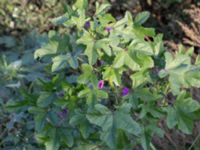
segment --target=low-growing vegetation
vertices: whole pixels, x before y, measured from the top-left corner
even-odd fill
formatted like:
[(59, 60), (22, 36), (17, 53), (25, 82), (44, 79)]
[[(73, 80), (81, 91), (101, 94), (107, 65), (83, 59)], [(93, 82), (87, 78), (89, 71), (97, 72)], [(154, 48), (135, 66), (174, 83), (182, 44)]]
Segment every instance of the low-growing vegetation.
[[(120, 19), (115, 17), (108, 11), (112, 5), (106, 2), (101, 3), (97, 2), (92, 10), (89, 9), (89, 2), (85, 0), (78, 0), (71, 5), (65, 5), (65, 14), (51, 19), (52, 27), (48, 32), (38, 33), (34, 31), (22, 36), (20, 40), (10, 36), (0, 36), (0, 45), (9, 50), (3, 51), (0, 60), (0, 97), (0, 147), (4, 149), (21, 149), (34, 150), (38, 149), (55, 150), (61, 149), (70, 150), (131, 150), (136, 149), (155, 150), (160, 148), (153, 139), (157, 138), (164, 139), (169, 131), (179, 132), (185, 135), (192, 135), (200, 118), (200, 104), (191, 91), (195, 88), (200, 88), (200, 57), (193, 47), (187, 48), (181, 44), (175, 52), (170, 51), (164, 45), (163, 34), (157, 33), (155, 28), (143, 26), (151, 14), (147, 11), (143, 11), (134, 16), (127, 10)], [(184, 148), (198, 150), (197, 142), (200, 134)], [(172, 144), (167, 148), (174, 149), (179, 149), (167, 135)], [(169, 5), (182, 1), (167, 1)]]

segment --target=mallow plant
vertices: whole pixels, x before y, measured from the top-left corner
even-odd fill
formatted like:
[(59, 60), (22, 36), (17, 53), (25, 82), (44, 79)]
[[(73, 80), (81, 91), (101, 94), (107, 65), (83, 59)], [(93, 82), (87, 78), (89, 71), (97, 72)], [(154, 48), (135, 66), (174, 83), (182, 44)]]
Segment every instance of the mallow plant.
[(39, 143), (44, 144), (47, 150), (69, 149), (72, 150), (131, 150), (138, 146), (142, 146), (144, 150), (148, 150), (157, 146), (151, 142), (153, 136), (163, 137), (165, 133), (161, 120), (166, 124), (169, 129), (176, 129), (186, 134), (192, 134), (195, 121), (198, 121), (200, 117), (200, 104), (193, 98), (190, 92), (190, 87), (200, 87), (200, 57), (192, 58), (194, 48), (186, 49), (182, 46), (175, 53), (169, 53), (163, 45), (162, 34), (156, 34), (154, 28), (142, 27), (143, 23), (147, 20), (150, 14), (145, 11), (140, 13), (133, 18), (130, 12), (126, 12), (123, 18), (117, 20), (108, 12), (110, 5), (106, 3), (100, 4), (96, 2), (96, 11), (89, 15), (87, 10), (88, 6), (87, 0), (77, 0), (72, 7), (67, 7), (67, 12), (63, 15), (51, 21), (55, 24), (61, 26), (67, 30), (62, 34), (55, 31), (49, 31), (49, 42), (35, 51), (34, 58), (45, 64), (44, 71), (46, 77), (42, 79), (38, 78), (32, 85), (28, 92), (24, 92), (24, 99), (17, 103), (27, 104), (23, 106), (34, 116), (35, 128), (35, 137)]

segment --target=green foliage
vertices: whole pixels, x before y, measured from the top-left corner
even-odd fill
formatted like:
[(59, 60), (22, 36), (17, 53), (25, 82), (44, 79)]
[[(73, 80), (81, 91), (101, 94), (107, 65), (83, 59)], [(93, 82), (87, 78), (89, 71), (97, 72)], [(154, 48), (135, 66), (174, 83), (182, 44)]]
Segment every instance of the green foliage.
[(167, 111), (168, 111), (167, 120), (167, 124), (169, 128), (172, 128), (177, 125), (180, 130), (187, 134), (191, 134), (193, 129), (194, 120), (198, 119), (197, 112), (199, 111), (200, 105), (197, 101), (193, 100), (192, 98), (187, 96), (186, 93), (181, 93), (177, 98), (173, 106), (174, 107), (169, 107)]
[(101, 140), (107, 144), (111, 149), (118, 149), (117, 146), (117, 139), (120, 138), (118, 134), (118, 130), (120, 129), (125, 132), (127, 132), (134, 135), (138, 135), (141, 131), (140, 127), (138, 123), (134, 121), (130, 115), (131, 104), (127, 103), (124, 103), (123, 105), (118, 108), (115, 112), (111, 112), (108, 108), (100, 104), (95, 105), (95, 111), (97, 112), (92, 112), (90, 113), (86, 116), (90, 123), (94, 124), (102, 128), (102, 131), (100, 136)]
[(184, 54), (180, 52), (176, 54), (175, 58), (173, 58), (172, 54), (171, 54), (168, 52), (165, 53), (165, 58), (166, 62), (165, 69), (160, 71), (160, 77), (164, 77), (168, 75), (169, 75), (169, 83), (173, 93), (174, 94), (176, 95), (180, 93), (180, 88), (199, 87), (200, 87), (200, 70), (199, 66), (195, 64), (191, 64), (191, 56), (187, 54)]
[(150, 13), (146, 11), (139, 13), (135, 18), (135, 20), (134, 20), (136, 24), (141, 25), (145, 22), (146, 22), (149, 17), (150, 17)]
[[(41, 36), (33, 32), (25, 36), (22, 36), (20, 41), (14, 37), (8, 36), (7, 37), (3, 36), (0, 38), (3, 41), (1, 47), (2, 48), (0, 60), (0, 78), (1, 76), (0, 85), (0, 119), (1, 123), (0, 132), (1, 132), (0, 139), (0, 147), (4, 149), (17, 150), (24, 149), (37, 150), (41, 149), (34, 138), (34, 132), (33, 134), (34, 127), (34, 123), (31, 115), (27, 113), (27, 106), (31, 105), (37, 99), (32, 94), (28, 94), (27, 91), (31, 90), (31, 86), (33, 86), (33, 81), (37, 78), (44, 78), (44, 73), (41, 69), (45, 65), (39, 63), (34, 60), (33, 55), (34, 50), (42, 45), (42, 43), (46, 42), (46, 35)], [(21, 45), (22, 40), (25, 45)]]
[[(64, 33), (50, 31), (48, 35), (48, 41), (41, 44), (31, 57), (37, 59), (27, 67), (38, 63), (40, 67), (37, 72), (41, 72), (43, 76), (37, 76), (33, 79), (22, 85), (31, 84), (29, 88), (25, 87), (20, 92), (20, 101), (12, 101), (7, 104), (7, 109), (14, 111), (21, 109), (28, 111), (34, 119), (34, 126), (35, 136), (38, 142), (46, 147), (47, 150), (56, 150), (64, 148), (75, 150), (84, 149), (126, 150), (130, 150), (139, 144), (146, 150), (150, 150), (151, 140), (153, 136), (163, 137), (165, 131), (158, 126), (160, 119), (165, 120), (169, 128), (176, 128), (187, 134), (192, 133), (194, 123), (199, 120), (200, 104), (192, 98), (191, 94), (188, 89), (192, 87), (199, 87), (200, 83), (200, 74), (199, 57), (196, 58), (195, 63), (191, 63), (191, 56), (193, 49), (186, 50), (182, 47), (175, 53), (168, 53), (164, 47), (161, 34), (156, 34), (154, 29), (143, 27), (142, 24), (147, 20), (150, 15), (148, 12), (142, 12), (132, 19), (131, 12), (126, 12), (123, 18), (117, 20), (110, 14), (106, 12), (111, 6), (105, 3), (102, 4), (96, 3), (96, 10), (92, 16), (87, 16), (87, 12), (88, 4), (87, 0), (77, 0), (73, 6), (66, 8), (67, 12), (62, 17), (54, 18), (52, 22), (58, 25), (61, 24), (68, 30)], [(11, 79), (18, 78), (21, 66), (18, 60), (14, 65), (7, 63), (3, 60), (2, 65)], [(167, 98), (169, 94), (173, 95), (172, 99)], [(7, 87), (16, 87), (16, 85), (11, 84)], [(149, 36), (152, 40), (146, 40)], [(8, 42), (8, 46), (13, 45)]]

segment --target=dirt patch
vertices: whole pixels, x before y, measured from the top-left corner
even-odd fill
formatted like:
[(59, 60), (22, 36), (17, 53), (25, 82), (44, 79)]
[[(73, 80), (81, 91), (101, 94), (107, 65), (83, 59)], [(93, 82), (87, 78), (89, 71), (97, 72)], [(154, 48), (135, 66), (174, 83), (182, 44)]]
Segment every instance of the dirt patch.
[(189, 14), (190, 20), (190, 22), (189, 23), (183, 22), (178, 21), (178, 23), (184, 33), (184, 37), (182, 39), (184, 44), (188, 45), (193, 46), (197, 49), (198, 49), (197, 51), (199, 54), (200, 50), (200, 7), (194, 6), (196, 5), (191, 5), (190, 8), (184, 10), (184, 11), (188, 16)]

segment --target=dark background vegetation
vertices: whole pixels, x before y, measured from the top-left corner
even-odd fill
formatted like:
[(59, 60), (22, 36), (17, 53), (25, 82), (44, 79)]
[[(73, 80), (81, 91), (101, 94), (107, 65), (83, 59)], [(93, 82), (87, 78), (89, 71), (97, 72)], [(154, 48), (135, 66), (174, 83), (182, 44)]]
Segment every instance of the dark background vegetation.
[[(33, 80), (37, 77), (42, 75), (38, 72), (39, 68), (33, 66), (35, 62), (31, 59), (34, 50), (42, 45), (42, 43), (46, 41), (46, 33), (53, 29), (59, 31), (64, 32), (64, 28), (55, 26), (50, 22), (51, 18), (64, 14), (67, 5), (73, 3), (73, 0), (0, 0), (0, 83), (0, 150), (20, 150), (23, 148), (30, 150), (42, 149), (36, 142), (34, 139), (34, 130), (32, 118), (26, 112), (12, 113), (5, 108), (5, 104), (10, 101), (20, 98), (20, 94), (17, 90), (19, 86), (26, 88), (31, 85), (26, 85), (27, 80)], [(195, 48), (195, 52), (194, 56), (200, 53), (200, 2), (193, 0), (114, 0), (110, 0), (112, 7), (109, 11), (117, 18), (121, 18), (128, 9), (134, 16), (139, 12), (146, 10), (150, 12), (151, 16), (145, 25), (149, 27), (154, 27), (158, 33), (163, 33), (165, 45), (169, 51), (176, 51), (178, 48), (178, 44), (182, 43), (187, 47), (193, 46)], [(154, 137), (153, 142), (159, 150), (169, 150), (169, 145), (173, 145), (173, 148), (179, 150), (184, 150), (188, 148), (194, 140), (200, 131), (200, 125), (197, 123), (195, 127), (193, 135), (187, 136), (177, 131), (167, 129), (162, 121), (161, 123), (166, 132), (164, 140)], [(195, 98), (200, 101), (200, 94), (199, 89), (191, 89)], [(92, 14), (94, 8), (95, 0), (90, 0), (90, 13)], [(200, 149), (200, 139), (197, 139), (196, 150)], [(23, 85), (18, 84), (18, 80), (23, 80)], [(18, 69), (19, 64), (22, 69)], [(23, 79), (25, 75), (27, 78)], [(23, 60), (20, 62), (17, 60)], [(102, 2), (102, 0), (97, 1)]]

